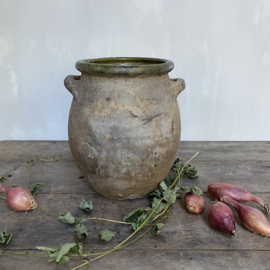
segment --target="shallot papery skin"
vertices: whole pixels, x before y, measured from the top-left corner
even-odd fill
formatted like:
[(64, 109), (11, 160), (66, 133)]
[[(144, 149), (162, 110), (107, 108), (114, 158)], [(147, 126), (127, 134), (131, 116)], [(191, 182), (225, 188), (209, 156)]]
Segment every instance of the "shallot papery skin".
[(232, 211), (231, 210), (225, 203), (217, 201), (215, 201), (210, 204), (208, 211), (208, 219), (211, 226), (215, 229), (222, 232), (230, 234), (234, 236), (236, 236), (235, 225), (235, 219)]
[(201, 195), (195, 194), (189, 192), (188, 194), (187, 192), (184, 198), (185, 203), (187, 208), (189, 212), (196, 214), (200, 214), (204, 212), (206, 205), (205, 199)]
[(225, 196), (221, 198), (221, 200), (235, 208), (242, 223), (246, 228), (254, 233), (259, 234), (266, 236), (270, 236), (270, 225), (267, 220), (266, 218), (261, 211), (252, 207), (245, 205), (239, 203), (227, 196)]
[(7, 188), (0, 184), (0, 190), (6, 194), (8, 206), (9, 205), (13, 210), (18, 211), (24, 211), (33, 210), (37, 208), (37, 205), (31, 193), (26, 189), (22, 187)]
[(266, 210), (267, 214), (270, 214), (268, 205), (264, 203), (264, 201), (260, 198), (236, 186), (228, 183), (213, 183), (208, 186), (208, 190), (207, 191), (216, 199), (220, 201), (220, 200), (223, 196), (227, 196), (240, 203), (245, 202), (251, 202), (251, 201), (255, 202), (259, 204)]

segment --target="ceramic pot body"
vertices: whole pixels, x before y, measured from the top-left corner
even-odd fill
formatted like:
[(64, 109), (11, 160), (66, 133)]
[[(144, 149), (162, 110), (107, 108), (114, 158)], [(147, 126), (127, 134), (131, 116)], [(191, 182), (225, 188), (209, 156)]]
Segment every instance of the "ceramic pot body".
[(180, 115), (177, 100), (178, 95), (186, 86), (182, 79), (170, 79), (168, 73), (173, 67), (173, 63), (168, 60), (145, 58), (104, 58), (98, 59), (83, 60), (76, 62), (76, 68), (82, 72), (82, 76), (67, 76), (64, 83), (66, 87), (74, 96), (70, 110), (68, 130), (70, 148), (75, 161), (84, 177), (88, 180), (91, 187), (99, 193), (109, 198), (122, 199), (131, 199), (144, 196), (156, 188), (169, 172), (178, 150), (180, 141)]

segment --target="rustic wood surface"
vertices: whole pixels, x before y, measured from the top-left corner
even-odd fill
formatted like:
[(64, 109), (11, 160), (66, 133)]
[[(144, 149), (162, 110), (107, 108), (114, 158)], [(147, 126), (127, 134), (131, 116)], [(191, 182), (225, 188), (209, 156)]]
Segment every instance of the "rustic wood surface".
[[(90, 269), (173, 269), (270, 269), (270, 239), (252, 233), (243, 228), (236, 214), (237, 237), (233, 237), (216, 231), (209, 226), (207, 218), (207, 211), (199, 216), (188, 213), (183, 205), (183, 196), (174, 205), (169, 220), (160, 235), (154, 236), (149, 233), (135, 243), (115, 252), (111, 253), (92, 263)], [(58, 158), (58, 162), (46, 162), (35, 159), (31, 172), (30, 183), (41, 182), (46, 184), (36, 198), (38, 205), (47, 210), (58, 215), (69, 211), (75, 216), (88, 217), (89, 215), (78, 208), (81, 199), (92, 200), (94, 207), (91, 216), (118, 220), (122, 220), (124, 215), (141, 206), (149, 206), (149, 198), (126, 201), (121, 201), (104, 198), (89, 187), (85, 179), (81, 178), (81, 174), (74, 162), (67, 142), (21, 141), (1, 141), (0, 146), (0, 176), (5, 175), (4, 186), (27, 186), (29, 164), (25, 162), (35, 156), (47, 159)], [(209, 183), (224, 182), (232, 183), (261, 197), (266, 201), (270, 203), (270, 142), (181, 142), (178, 156), (185, 161), (198, 151), (201, 153), (190, 163), (198, 168), (200, 178), (193, 180), (183, 177), (182, 185), (199, 185), (205, 191)], [(45, 246), (57, 248), (62, 244), (73, 242), (77, 242), (73, 226), (61, 223), (57, 219), (38, 210), (34, 212), (23, 213), (11, 211), (5, 201), (0, 199), (0, 231), (8, 225), (8, 230), (14, 234), (10, 245), (3, 248), (13, 253), (46, 254), (36, 250), (36, 246)], [(89, 220), (85, 224), (92, 235), (83, 242), (85, 251), (99, 252), (113, 248), (132, 233), (128, 226), (99, 220)], [(57, 265), (47, 262), (48, 258), (26, 257), (21, 257), (4, 254), (0, 257), (0, 270), (70, 269), (82, 263), (78, 257), (67, 264)], [(109, 243), (98, 240), (98, 233), (103, 229), (122, 232)], [(208, 206), (213, 198), (205, 192), (205, 197)], [(262, 210), (257, 204), (247, 203)]]

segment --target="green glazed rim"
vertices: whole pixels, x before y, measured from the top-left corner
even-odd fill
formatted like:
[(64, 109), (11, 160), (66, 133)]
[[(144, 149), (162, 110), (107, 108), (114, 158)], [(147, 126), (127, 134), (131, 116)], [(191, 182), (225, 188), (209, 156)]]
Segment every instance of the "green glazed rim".
[(146, 75), (159, 75), (167, 73), (171, 71), (174, 67), (173, 62), (169, 60), (156, 58), (129, 57), (114, 57), (112, 58), (108, 58), (86, 59), (77, 61), (75, 66), (77, 70), (81, 71), (83, 73), (91, 73), (107, 75), (127, 75), (131, 76)]

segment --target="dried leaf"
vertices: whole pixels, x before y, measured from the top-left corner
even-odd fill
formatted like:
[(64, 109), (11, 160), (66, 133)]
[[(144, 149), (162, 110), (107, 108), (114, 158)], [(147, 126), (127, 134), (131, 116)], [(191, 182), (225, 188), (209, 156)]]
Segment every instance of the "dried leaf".
[[(157, 213), (159, 213), (163, 211), (166, 207), (166, 203), (162, 202), (161, 202), (155, 211)], [(159, 199), (155, 198), (152, 200), (152, 209), (154, 209), (157, 205), (159, 203)]]
[(89, 232), (88, 234), (87, 228), (82, 224), (77, 224), (75, 227), (75, 231), (78, 238), (79, 239), (84, 239), (89, 235), (91, 234)]
[(45, 183), (36, 183), (32, 184), (30, 188), (30, 193), (31, 191), (32, 196), (35, 196), (38, 192), (39, 191), (41, 190), (44, 184)]
[(0, 198), (6, 200), (7, 200), (7, 198), (5, 194), (0, 197)]
[(157, 189), (155, 190), (151, 193), (147, 195), (152, 196), (153, 196), (157, 198), (161, 198), (161, 194), (159, 190)]
[(7, 179), (3, 176), (0, 176), (0, 181), (3, 181)]
[(60, 263), (62, 257), (68, 253), (70, 252), (75, 253), (70, 250), (72, 249), (76, 246), (78, 245), (82, 245), (81, 243), (75, 244), (77, 243), (69, 243), (67, 244), (66, 244), (62, 246), (61, 247), (61, 248), (58, 254), (56, 261), (58, 263)]
[(164, 226), (166, 224), (162, 223), (157, 223), (152, 230), (152, 233), (155, 234), (159, 234)]
[(75, 220), (74, 224), (77, 224), (82, 223), (88, 220), (86, 219), (88, 218), (84, 218), (80, 217), (82, 218), (75, 218)]
[(10, 243), (12, 236), (12, 234), (8, 233), (7, 232), (7, 227), (4, 228), (6, 229), (2, 232), (0, 232), (0, 244), (5, 245), (3, 244), (8, 245)]
[(79, 206), (79, 208), (88, 212), (91, 212), (93, 208), (93, 205), (91, 201), (87, 202), (86, 202), (84, 198), (83, 198)]
[(100, 239), (107, 241), (109, 241), (118, 234), (120, 233), (118, 232), (114, 232), (107, 230), (102, 230), (99, 235)]
[(58, 216), (58, 220), (63, 221), (61, 222), (69, 224), (73, 224), (75, 223), (75, 219), (71, 214), (69, 211), (68, 213), (64, 214), (61, 213), (59, 217)]

